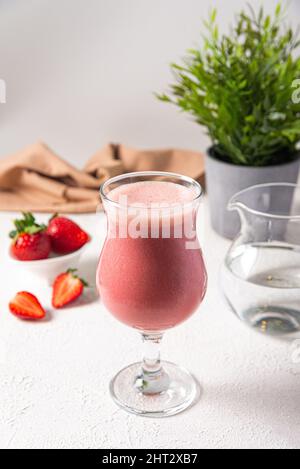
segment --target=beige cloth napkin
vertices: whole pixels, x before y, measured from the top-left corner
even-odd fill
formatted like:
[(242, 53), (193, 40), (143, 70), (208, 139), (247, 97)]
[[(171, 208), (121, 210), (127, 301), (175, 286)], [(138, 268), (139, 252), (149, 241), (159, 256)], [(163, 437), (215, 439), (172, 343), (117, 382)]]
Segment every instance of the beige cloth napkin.
[(119, 145), (109, 144), (95, 154), (88, 162), (83, 170), (78, 170), (58, 156), (46, 145), (42, 143), (37, 143), (16, 154), (0, 160), (0, 211), (32, 211), (54, 213), (85, 213), (94, 212), (99, 203), (99, 187), (107, 178), (127, 172), (136, 171), (154, 170), (175, 172), (195, 178), (203, 184), (204, 172), (204, 163), (202, 154), (193, 151), (171, 149), (159, 150), (139, 150)]

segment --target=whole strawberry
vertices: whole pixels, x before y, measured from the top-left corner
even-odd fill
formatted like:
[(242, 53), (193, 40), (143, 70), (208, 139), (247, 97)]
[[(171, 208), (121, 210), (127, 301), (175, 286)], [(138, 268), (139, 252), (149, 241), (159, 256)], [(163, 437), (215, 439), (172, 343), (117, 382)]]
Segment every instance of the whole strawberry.
[(45, 259), (49, 257), (51, 246), (51, 242), (46, 230), (46, 226), (37, 224), (34, 217), (31, 213), (23, 213), (23, 218), (14, 221), (15, 229), (10, 233), (10, 237), (13, 240), (10, 248), (12, 256), (21, 261), (31, 261)]
[(53, 251), (59, 254), (66, 254), (71, 253), (79, 249), (89, 241), (89, 235), (83, 230), (76, 223), (69, 219), (65, 217), (55, 215), (51, 219), (48, 226), (47, 233), (50, 236), (52, 248)]

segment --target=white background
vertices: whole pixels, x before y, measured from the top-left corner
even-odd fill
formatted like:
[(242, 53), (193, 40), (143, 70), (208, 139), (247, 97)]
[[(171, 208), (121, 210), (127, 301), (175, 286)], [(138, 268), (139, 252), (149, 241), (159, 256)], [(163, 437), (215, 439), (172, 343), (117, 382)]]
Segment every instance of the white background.
[[(247, 2), (239, 0), (65, 0), (0, 0), (0, 78), (5, 79), (7, 84), (7, 104), (0, 106), (0, 158), (38, 140), (45, 141), (64, 157), (80, 166), (100, 147), (109, 141), (144, 147), (174, 146), (205, 150), (207, 143), (203, 130), (173, 107), (157, 101), (152, 94), (158, 91), (164, 91), (171, 80), (169, 63), (180, 59), (186, 49), (200, 43), (203, 30), (202, 21), (206, 19), (211, 8), (216, 5), (219, 12), (218, 19), (222, 30), (227, 30), (235, 15)], [(288, 21), (298, 21), (300, 10), (300, 1), (290, 1)], [(277, 2), (263, 0), (263, 4), (269, 9)], [(261, 1), (251, 0), (252, 6), (258, 6)]]

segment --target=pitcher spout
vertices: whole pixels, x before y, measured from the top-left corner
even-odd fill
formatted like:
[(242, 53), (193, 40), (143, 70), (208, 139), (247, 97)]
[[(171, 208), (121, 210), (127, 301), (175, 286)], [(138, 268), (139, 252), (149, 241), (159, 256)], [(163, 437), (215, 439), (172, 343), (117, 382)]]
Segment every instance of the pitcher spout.
[(236, 211), (241, 212), (239, 211), (245, 212), (247, 211), (247, 207), (246, 206), (239, 198), (239, 194), (237, 194), (233, 196), (228, 203), (227, 208), (228, 211)]

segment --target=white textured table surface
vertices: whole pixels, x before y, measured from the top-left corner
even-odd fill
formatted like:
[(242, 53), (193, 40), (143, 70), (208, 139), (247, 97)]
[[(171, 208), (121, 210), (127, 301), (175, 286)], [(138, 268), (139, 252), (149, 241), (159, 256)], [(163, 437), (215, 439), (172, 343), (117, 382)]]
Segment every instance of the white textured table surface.
[[(290, 342), (278, 341), (258, 335), (241, 324), (224, 304), (218, 288), (218, 275), (219, 267), (228, 247), (228, 242), (221, 239), (209, 229), (206, 206), (199, 223), (205, 223), (204, 249), (209, 275), (209, 290), (204, 303), (200, 309), (188, 322), (166, 334), (162, 348), (163, 356), (190, 369), (199, 380), (203, 388), (201, 400), (194, 407), (182, 414), (162, 420), (143, 418), (125, 413), (112, 402), (108, 392), (108, 383), (112, 375), (122, 367), (139, 358), (140, 344), (138, 334), (115, 321), (91, 292), (74, 307), (49, 313), (49, 321), (38, 323), (22, 322), (8, 312), (7, 302), (19, 290), (27, 289), (38, 295), (42, 302), (50, 308), (50, 289), (27, 278), (7, 264), (5, 253), (8, 244), (7, 235), (12, 214), (0, 214), (1, 259), (0, 264), (1, 293), (0, 300), (0, 448), (7, 448), (202, 448), (296, 448), (300, 446), (300, 364), (296, 365)], [(81, 271), (93, 285), (97, 259), (105, 233), (104, 214), (75, 217), (94, 237), (81, 266)]]

